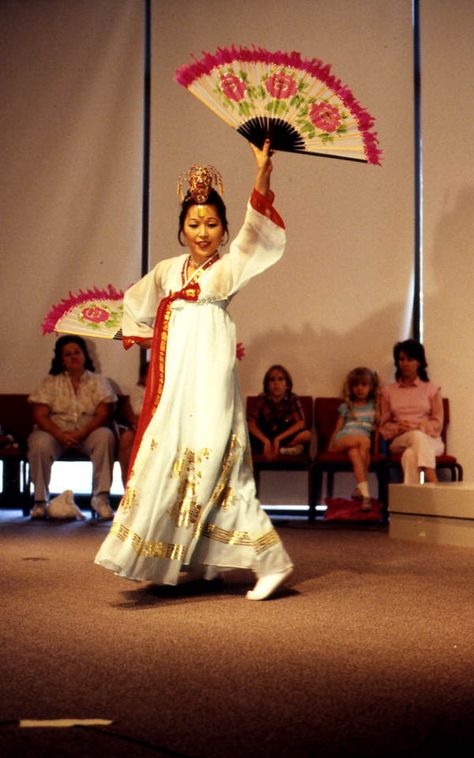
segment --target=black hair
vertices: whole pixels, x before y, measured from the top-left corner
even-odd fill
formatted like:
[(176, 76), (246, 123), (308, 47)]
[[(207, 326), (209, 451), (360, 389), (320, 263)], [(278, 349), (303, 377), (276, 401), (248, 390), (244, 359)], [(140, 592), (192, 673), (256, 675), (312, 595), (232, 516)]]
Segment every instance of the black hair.
[(401, 376), (399, 368), (399, 358), (401, 352), (405, 353), (409, 358), (417, 360), (420, 364), (417, 370), (418, 376), (423, 382), (428, 382), (429, 378), (426, 369), (428, 365), (426, 359), (424, 345), (417, 340), (411, 338), (403, 341), (398, 342), (394, 345), (393, 354), (396, 371), (395, 376), (398, 381)]
[(54, 357), (53, 357), (49, 374), (56, 375), (61, 374), (64, 370), (62, 354), (63, 349), (66, 344), (74, 343), (78, 345), (82, 351), (85, 357), (85, 369), (95, 373), (95, 368), (92, 360), (89, 354), (85, 340), (81, 337), (77, 335), (64, 335), (56, 341), (54, 349)]
[(270, 376), (272, 372), (276, 370), (281, 372), (284, 375), (287, 386), (287, 392), (291, 393), (293, 385), (292, 377), (287, 369), (283, 366), (279, 364), (274, 364), (267, 370), (264, 376), (263, 381), (263, 385), (264, 393), (268, 394), (269, 390), (269, 386)]
[(188, 193), (182, 203), (179, 216), (178, 239), (180, 245), (185, 246), (186, 243), (181, 238), (187, 213), (190, 207), (194, 205), (211, 205), (215, 206), (220, 220), (222, 224), (224, 234), (228, 234), (228, 223), (226, 213), (226, 207), (222, 198), (216, 190), (212, 188), (209, 193), (208, 200), (204, 203), (197, 203), (192, 196)]

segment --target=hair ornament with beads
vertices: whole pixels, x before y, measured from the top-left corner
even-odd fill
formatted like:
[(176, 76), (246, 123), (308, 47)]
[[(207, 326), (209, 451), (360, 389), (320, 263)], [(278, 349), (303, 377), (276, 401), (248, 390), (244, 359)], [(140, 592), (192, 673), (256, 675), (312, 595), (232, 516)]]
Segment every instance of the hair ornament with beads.
[[(207, 201), (212, 188), (214, 187), (221, 196), (223, 195), (223, 184), (220, 172), (213, 166), (201, 166), (193, 163), (189, 170), (181, 174), (178, 181), (177, 193), (182, 203), (187, 198), (192, 198), (196, 204), (205, 204)], [(185, 193), (184, 188), (187, 182), (188, 188)]]

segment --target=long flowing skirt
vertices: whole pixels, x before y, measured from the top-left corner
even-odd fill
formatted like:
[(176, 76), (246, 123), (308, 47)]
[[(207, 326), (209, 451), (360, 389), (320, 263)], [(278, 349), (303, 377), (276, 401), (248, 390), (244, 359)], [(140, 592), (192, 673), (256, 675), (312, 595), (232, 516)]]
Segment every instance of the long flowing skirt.
[(214, 303), (202, 305), (182, 302), (174, 303), (166, 361), (166, 379), (160, 403), (144, 435), (127, 486), (110, 531), (96, 557), (96, 563), (130, 579), (175, 584), (183, 567), (231, 567), (252, 569), (259, 577), (285, 570), (293, 565), (271, 523), (256, 497), (244, 408), (235, 371), (235, 341), (234, 326), (225, 310)]

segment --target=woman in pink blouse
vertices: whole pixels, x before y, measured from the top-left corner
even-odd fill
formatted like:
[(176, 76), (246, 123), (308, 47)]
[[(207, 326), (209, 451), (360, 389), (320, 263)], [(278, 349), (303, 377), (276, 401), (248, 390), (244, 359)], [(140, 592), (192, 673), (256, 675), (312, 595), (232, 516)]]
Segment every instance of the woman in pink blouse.
[(443, 453), (444, 445), (440, 436), (443, 425), (443, 407), (441, 394), (438, 386), (429, 381), (424, 346), (413, 338), (395, 344), (393, 351), (396, 373), (396, 381), (382, 389), (382, 399), (380, 429), (381, 436), (390, 443), (390, 452), (401, 453), (401, 462), (405, 484), (419, 484), (422, 470), (426, 482), (437, 482), (435, 457)]

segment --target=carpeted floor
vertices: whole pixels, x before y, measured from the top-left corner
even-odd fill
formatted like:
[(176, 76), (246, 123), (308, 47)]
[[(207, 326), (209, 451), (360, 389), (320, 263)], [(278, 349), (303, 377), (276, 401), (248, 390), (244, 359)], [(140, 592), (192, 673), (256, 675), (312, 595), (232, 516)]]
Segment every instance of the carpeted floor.
[[(95, 522), (37, 523), (16, 516), (4, 517), (0, 524), (2, 629), (1, 670), (0, 755), (5, 756), (188, 756), (199, 758), (236, 758), (255, 756), (468, 756), (474, 748), (474, 728), (471, 722), (474, 703), (474, 550), (390, 540), (386, 530), (378, 526), (309, 525), (295, 520), (277, 527), (297, 567), (293, 585), (272, 600), (255, 604), (244, 599), (253, 577), (245, 572), (230, 571), (222, 581), (179, 588), (161, 588), (120, 579), (94, 565), (93, 557), (109, 526)], [(19, 719), (60, 719), (112, 719), (110, 727), (22, 728)]]

